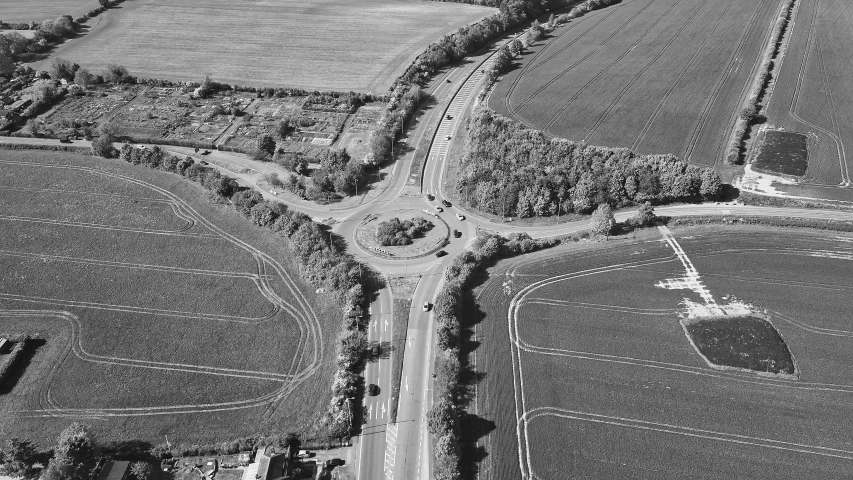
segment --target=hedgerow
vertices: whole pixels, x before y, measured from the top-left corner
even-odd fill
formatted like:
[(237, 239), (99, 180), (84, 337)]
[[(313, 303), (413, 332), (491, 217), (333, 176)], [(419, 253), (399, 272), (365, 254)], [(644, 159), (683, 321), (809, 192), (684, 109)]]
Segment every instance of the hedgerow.
[(456, 190), (467, 205), (486, 212), (507, 217), (549, 216), (573, 212), (587, 214), (603, 203), (615, 207), (628, 207), (649, 201), (657, 204), (675, 201), (717, 197), (721, 189), (720, 176), (711, 168), (692, 165), (671, 155), (638, 155), (628, 149), (591, 146), (562, 139), (549, 139), (540, 131), (527, 129), (483, 106), (473, 113), (468, 128), (469, 139), (462, 161), (462, 168), (456, 184)]
[(559, 240), (551, 239), (534, 240), (527, 233), (515, 233), (505, 237), (490, 233), (481, 233), (475, 240), (470, 248), (455, 258), (444, 272), (445, 284), (435, 299), (434, 314), (437, 325), (437, 345), (439, 349), (435, 364), (436, 379), (434, 384), (436, 400), (427, 417), (429, 431), (436, 437), (434, 447), (436, 461), (435, 478), (439, 480), (459, 479), (460, 424), (468, 399), (461, 387), (461, 339), (462, 319), (460, 309), (462, 293), (469, 288), (473, 275), (490, 263), (500, 258), (531, 252), (558, 244)]
[(769, 85), (771, 73), (776, 59), (779, 55), (782, 38), (790, 21), (796, 0), (788, 0), (776, 20), (768, 44), (765, 49), (758, 72), (751, 86), (749, 94), (738, 116), (727, 147), (726, 163), (733, 164), (740, 162), (743, 143), (751, 124), (756, 118), (759, 111), (759, 104)]
[(202, 185), (217, 198), (228, 199), (235, 209), (254, 224), (268, 229), (282, 237), (296, 260), (301, 277), (316, 288), (323, 288), (336, 296), (342, 307), (343, 331), (339, 337), (337, 365), (338, 369), (332, 386), (333, 396), (323, 422), (330, 437), (339, 438), (349, 436), (351, 411), (347, 403), (359, 388), (362, 355), (366, 346), (366, 338), (360, 321), (366, 299), (364, 279), (370, 277), (362, 272), (368, 270), (352, 256), (335, 247), (329, 232), (306, 215), (289, 209), (285, 204), (265, 200), (256, 190), (241, 189), (233, 178), (222, 175), (215, 169), (195, 163), (190, 156), (182, 159), (159, 148), (140, 149), (125, 143), (120, 150), (120, 158), (127, 162), (181, 175)]

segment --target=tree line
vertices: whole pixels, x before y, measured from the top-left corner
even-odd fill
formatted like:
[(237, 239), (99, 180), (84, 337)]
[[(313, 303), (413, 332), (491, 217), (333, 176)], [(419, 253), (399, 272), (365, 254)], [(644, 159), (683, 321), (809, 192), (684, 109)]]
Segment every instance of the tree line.
[(692, 165), (671, 155), (638, 155), (628, 149), (591, 146), (562, 139), (549, 139), (540, 131), (527, 129), (485, 107), (480, 107), (473, 114), (468, 126), (468, 143), (462, 159), (462, 168), (456, 184), (456, 190), (467, 205), (489, 213), (506, 217), (526, 217), (559, 215), (572, 212), (586, 214), (603, 204), (618, 207), (632, 206), (648, 201), (654, 204), (717, 197), (722, 187), (719, 175), (711, 168)]
[(552, 239), (534, 240), (526, 233), (521, 232), (504, 237), (490, 233), (482, 233), (476, 238), (471, 247), (456, 257), (444, 272), (445, 283), (436, 297), (434, 312), (437, 325), (437, 343), (438, 349), (435, 366), (436, 378), (434, 385), (436, 400), (427, 416), (427, 427), (434, 438), (435, 480), (457, 480), (461, 477), (460, 468), (461, 444), (463, 440), (465, 410), (472, 399), (470, 388), (462, 379), (472, 377), (466, 370), (468, 362), (464, 358), (467, 350), (463, 348), (466, 327), (461, 310), (463, 295), (470, 290), (472, 280), (478, 271), (498, 259), (530, 252), (555, 245), (559, 241)]

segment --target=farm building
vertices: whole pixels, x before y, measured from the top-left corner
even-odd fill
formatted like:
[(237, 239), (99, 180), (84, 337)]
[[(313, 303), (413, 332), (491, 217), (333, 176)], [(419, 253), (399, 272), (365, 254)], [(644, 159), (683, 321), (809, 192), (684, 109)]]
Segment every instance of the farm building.
[(266, 447), (264, 450), (258, 453), (256, 458), (258, 465), (256, 480), (285, 480), (290, 479), (293, 472), (293, 466), (291, 450), (288, 448), (285, 453), (275, 453), (272, 447)]
[(129, 477), (130, 462), (126, 461), (107, 461), (97, 478), (97, 480), (125, 480)]

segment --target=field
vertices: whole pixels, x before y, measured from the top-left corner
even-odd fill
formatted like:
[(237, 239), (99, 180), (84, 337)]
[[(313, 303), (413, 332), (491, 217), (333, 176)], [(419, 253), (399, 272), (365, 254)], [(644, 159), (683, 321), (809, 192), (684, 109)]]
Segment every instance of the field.
[[(467, 312), (468, 318), (479, 318), (477, 337), (490, 339), (476, 350), (476, 370), (486, 374), (477, 391), (477, 415), (495, 423), (497, 428), (481, 440), (487, 454), (480, 466), (480, 479), (642, 478), (675, 479), (764, 478), (797, 479), (845, 478), (853, 467), (853, 444), (849, 433), (853, 424), (853, 377), (848, 366), (853, 359), (849, 271), (853, 261), (853, 236), (802, 231), (715, 227), (690, 229), (638, 239), (571, 247), (501, 262), (490, 270), (490, 278), (475, 292), (479, 311)], [(680, 322), (703, 312), (717, 312), (737, 306), (753, 308), (770, 318), (796, 360), (797, 376), (711, 368), (689, 342)]]
[(3, 0), (2, 5), (2, 12), (0, 12), (0, 20), (7, 22), (26, 22), (35, 21), (40, 23), (47, 19), (54, 19), (62, 15), (69, 14), (76, 18), (98, 7), (98, 0)]
[[(805, 174), (805, 181), (815, 186), (813, 193), (821, 196), (820, 187), (833, 189), (837, 186), (849, 186), (851, 181), (846, 150), (853, 147), (853, 115), (846, 106), (853, 100), (853, 85), (850, 81), (849, 45), (853, 42), (853, 7), (844, 0), (800, 0), (790, 40), (783, 59), (780, 72), (767, 108), (768, 123), (791, 132), (809, 133), (809, 164)], [(850, 201), (853, 197), (848, 190), (845, 197)]]
[(551, 36), (523, 55), (519, 67), (504, 76), (491, 94), (488, 105), (500, 113), (513, 117), (533, 128), (544, 130), (548, 135), (610, 147), (627, 147), (644, 154), (673, 154), (699, 164), (714, 165), (723, 162), (725, 145), (742, 99), (751, 80), (780, 4), (779, 0), (740, 1), (736, 0), (626, 0), (615, 6), (592, 12), (552, 32)]
[(202, 188), (180, 177), (114, 161), (56, 153), (7, 152), (0, 161), (0, 262), (0, 335), (37, 335), (45, 339), (12, 385), (4, 385), (0, 394), (0, 431), (47, 443), (62, 428), (75, 419), (91, 423), (102, 440), (138, 439), (158, 442), (164, 433), (179, 442), (212, 441), (272, 431), (309, 433), (327, 404), (336, 324), (333, 303), (300, 281), (281, 240), (264, 229), (253, 228), (237, 213), (223, 205), (210, 204)]
[(330, 0), (313, 1), (309, 4), (296, 0), (273, 2), (235, 2), (224, 0), (182, 0), (178, 2), (161, 2), (153, 0), (134, 0), (108, 12), (83, 38), (63, 45), (53, 55), (75, 62), (94, 71), (101, 71), (110, 63), (123, 64), (135, 76), (200, 82), (208, 73), (217, 81), (231, 84), (328, 90), (385, 93), (396, 77), (425, 46), (442, 36), (491, 13), (493, 9), (468, 5), (407, 0), (369, 0), (352, 3)]
[(808, 146), (809, 137), (801, 134), (788, 132), (771, 130), (765, 132), (760, 147), (753, 164), (754, 170), (786, 175), (803, 176), (807, 170), (809, 157)]

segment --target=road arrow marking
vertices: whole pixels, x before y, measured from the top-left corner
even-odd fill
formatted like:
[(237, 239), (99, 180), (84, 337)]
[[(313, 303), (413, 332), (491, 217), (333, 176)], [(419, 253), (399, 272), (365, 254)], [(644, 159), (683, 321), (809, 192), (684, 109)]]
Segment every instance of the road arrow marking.
[(382, 414), (382, 417), (380, 418), (384, 418), (386, 411), (385, 403), (383, 401), (381, 410)]
[(384, 331), (387, 331), (388, 321), (386, 318), (384, 321)]
[(405, 380), (405, 385), (406, 391), (409, 391), (408, 382), (408, 378), (406, 375)]
[(373, 405), (371, 404), (368, 409), (369, 417), (369, 419), (372, 419), (372, 409)]

